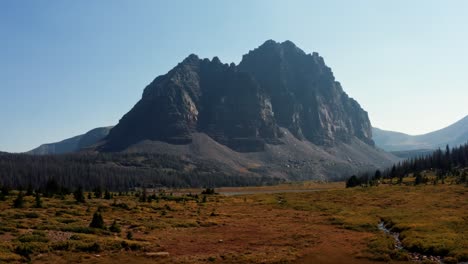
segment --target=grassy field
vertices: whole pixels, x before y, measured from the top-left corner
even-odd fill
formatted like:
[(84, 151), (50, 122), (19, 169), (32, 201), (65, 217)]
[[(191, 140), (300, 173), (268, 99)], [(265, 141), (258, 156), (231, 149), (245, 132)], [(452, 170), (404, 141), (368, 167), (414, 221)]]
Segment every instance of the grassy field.
[[(313, 183), (298, 183), (279, 186), (257, 188), (260, 193), (238, 196), (208, 195), (205, 199), (198, 193), (198, 198), (186, 196), (167, 196), (151, 202), (142, 202), (134, 195), (115, 195), (113, 199), (87, 199), (85, 204), (77, 204), (71, 195), (60, 198), (42, 198), (44, 208), (34, 208), (34, 196), (25, 197), (25, 208), (13, 208), (14, 192), (4, 201), (0, 201), (0, 262), (67, 263), (114, 263), (118, 262), (137, 263), (369, 263), (381, 261), (399, 263), (410, 262), (408, 251), (395, 249), (393, 239), (376, 228), (379, 222), (384, 221), (400, 232), (403, 245), (409, 250), (445, 257), (446, 262), (468, 261), (468, 188), (461, 185), (441, 184), (437, 185), (405, 186), (383, 184), (377, 187), (344, 189), (344, 183), (323, 184)], [(107, 229), (90, 228), (89, 225), (96, 210), (102, 214)], [(264, 193), (270, 189), (276, 191), (296, 189), (318, 191), (306, 192)], [(228, 192), (257, 189), (242, 188), (222, 190)], [(118, 229), (108, 230), (115, 220)]]

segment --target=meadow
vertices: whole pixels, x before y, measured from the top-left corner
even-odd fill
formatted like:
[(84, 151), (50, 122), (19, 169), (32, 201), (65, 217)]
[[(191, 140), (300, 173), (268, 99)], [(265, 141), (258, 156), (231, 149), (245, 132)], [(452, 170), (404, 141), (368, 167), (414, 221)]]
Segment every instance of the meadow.
[[(95, 198), (93, 193), (85, 193), (85, 203), (77, 203), (72, 195), (57, 196), (52, 198), (41, 197), (42, 207), (37, 209), (35, 196), (25, 196), (22, 208), (13, 207), (18, 191), (12, 191), (0, 204), (0, 262), (15, 263), (29, 262), (36, 263), (193, 263), (371, 263), (375, 262), (408, 263), (412, 261), (411, 253), (416, 252), (441, 257), (445, 263), (454, 263), (468, 260), (468, 190), (466, 186), (453, 184), (448, 181), (444, 184), (428, 184), (413, 186), (409, 177), (406, 184), (398, 185), (382, 184), (376, 187), (345, 188), (345, 183), (295, 183), (269, 187), (217, 189), (221, 193), (249, 192), (243, 195), (201, 194), (201, 189), (181, 190), (168, 190), (164, 192), (148, 193), (144, 200), (142, 194), (137, 192), (113, 193), (111, 199)], [(404, 249), (396, 249), (394, 239), (377, 228), (378, 224), (383, 221), (394, 231), (399, 233)], [(95, 213), (102, 216), (103, 226), (89, 227)], [(432, 262), (428, 259), (422, 262)]]

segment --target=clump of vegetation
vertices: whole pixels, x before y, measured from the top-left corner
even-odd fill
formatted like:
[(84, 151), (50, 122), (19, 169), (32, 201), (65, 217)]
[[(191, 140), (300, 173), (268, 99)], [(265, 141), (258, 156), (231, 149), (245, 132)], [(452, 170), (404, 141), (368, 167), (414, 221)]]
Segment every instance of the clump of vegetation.
[(75, 191), (73, 194), (75, 199), (77, 203), (85, 203), (85, 197), (83, 191), (83, 189), (80, 185)]
[(109, 190), (106, 189), (104, 196), (104, 199), (108, 200), (112, 199), (112, 195), (109, 191)]
[(93, 243), (79, 243), (75, 246), (77, 251), (88, 252), (97, 253), (102, 251), (101, 245), (99, 243), (95, 242)]
[(24, 196), (22, 191), (21, 190), (18, 194), (17, 198), (14, 200), (13, 205), (14, 208), (23, 208), (24, 206)]
[(350, 188), (358, 186), (362, 183), (361, 182), (357, 177), (356, 175), (353, 175), (347, 180), (346, 184), (346, 188)]
[(130, 210), (130, 208), (128, 204), (120, 202), (118, 203), (115, 199), (114, 201), (111, 205), (111, 206), (119, 208), (126, 210)]
[(102, 188), (100, 186), (96, 186), (98, 187), (95, 187), (93, 191), (94, 193), (94, 197), (99, 199), (102, 198)]
[(128, 231), (126, 237), (128, 240), (132, 240), (133, 238), (133, 232), (132, 231)]
[(415, 172), (413, 176), (414, 176), (415, 180), (414, 181), (414, 185), (418, 185), (425, 184), (428, 182), (428, 178), (423, 176), (418, 170), (417, 172)]
[(145, 187), (142, 192), (139, 196), (139, 201), (142, 202), (147, 202), (148, 198), (147, 197), (147, 191)]
[(115, 233), (119, 233), (121, 232), (121, 228), (120, 227), (117, 223), (115, 219), (112, 224), (109, 228), (109, 231)]
[(31, 196), (35, 193), (34, 192), (32, 184), (28, 184), (27, 190), (25, 196)]
[(206, 195), (211, 195), (218, 194), (216, 193), (214, 188), (207, 188), (201, 192), (201, 194)]
[(38, 231), (34, 231), (33, 233), (29, 234), (25, 234), (21, 235), (18, 239), (19, 241), (24, 243), (29, 242), (38, 242), (45, 243), (49, 242), (49, 240), (44, 232)]
[(35, 208), (41, 208), (43, 207), (40, 193), (38, 192), (36, 192), (35, 197)]
[(89, 226), (92, 228), (102, 229), (106, 229), (103, 218), (101, 214), (98, 209), (94, 214), (91, 222)]

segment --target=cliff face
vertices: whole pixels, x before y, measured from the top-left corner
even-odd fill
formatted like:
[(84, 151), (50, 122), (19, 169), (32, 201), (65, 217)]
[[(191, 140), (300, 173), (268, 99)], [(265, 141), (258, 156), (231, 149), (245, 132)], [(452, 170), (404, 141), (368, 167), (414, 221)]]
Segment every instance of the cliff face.
[(331, 69), (325, 65), (323, 58), (316, 53), (307, 54), (297, 47), (290, 41), (279, 43), (269, 40), (258, 48), (244, 55), (239, 67), (240, 71), (248, 72), (255, 78), (270, 96), (276, 120), (280, 126), (287, 127), (298, 139), (306, 139), (317, 144), (330, 144), (336, 141), (347, 141), (354, 136), (373, 146), (370, 121), (367, 114), (356, 101), (349, 97), (343, 90), (340, 83), (336, 82)]
[(258, 151), (263, 149), (265, 140), (277, 138), (279, 130), (274, 119), (269, 98), (250, 74), (238, 72), (234, 65), (222, 64), (216, 57), (211, 61), (207, 59), (201, 60), (195, 55), (191, 55), (167, 74), (156, 78), (152, 83), (145, 88), (142, 98), (129, 113), (125, 115), (111, 132), (104, 146), (104, 150), (121, 150), (142, 140), (159, 140), (177, 144), (191, 143), (192, 132), (204, 132), (219, 142), (239, 151)]
[(192, 142), (192, 133), (199, 132), (207, 134), (219, 143), (239, 152), (263, 151), (266, 143), (276, 144), (281, 142), (282, 133), (279, 127), (286, 127), (297, 139), (306, 140), (318, 145), (332, 145), (338, 142), (348, 142), (355, 137), (370, 145), (373, 145), (370, 122), (367, 114), (356, 101), (348, 97), (334, 77), (332, 72), (317, 53), (306, 54), (289, 41), (281, 43), (267, 41), (261, 46), (245, 55), (239, 66), (223, 64), (216, 57), (212, 60), (200, 59), (195, 55), (191, 55), (166, 74), (158, 77), (145, 88), (142, 98), (120, 121), (118, 125), (112, 129), (101, 150), (108, 151), (119, 151), (144, 140), (161, 141), (176, 144), (186, 144)]

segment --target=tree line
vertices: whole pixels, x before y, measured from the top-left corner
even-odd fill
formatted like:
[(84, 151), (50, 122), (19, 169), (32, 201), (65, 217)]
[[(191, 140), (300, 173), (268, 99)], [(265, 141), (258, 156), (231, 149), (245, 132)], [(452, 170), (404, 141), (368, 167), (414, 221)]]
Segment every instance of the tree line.
[(349, 187), (353, 187), (363, 185), (370, 186), (378, 184), (379, 181), (383, 179), (389, 179), (400, 185), (403, 181), (403, 178), (409, 176), (411, 173), (415, 178), (415, 184), (425, 183), (429, 180), (420, 173), (430, 170), (435, 172), (436, 176), (433, 183), (441, 182), (443, 183), (448, 175), (454, 176), (456, 179), (456, 183), (467, 183), (468, 151), (468, 143), (451, 149), (447, 144), (445, 151), (441, 150), (440, 148), (429, 155), (412, 158), (393, 165), (393, 166), (382, 171), (378, 170), (374, 172), (365, 172), (358, 175), (353, 175), (348, 178), (346, 186)]
[(46, 192), (46, 189), (63, 188), (66, 193), (79, 187), (85, 190), (91, 190), (97, 186), (101, 186), (112, 191), (126, 191), (136, 187), (149, 187), (162, 186), (171, 188), (196, 187), (242, 186), (253, 185), (266, 185), (278, 183), (280, 179), (276, 178), (231, 172), (222, 169), (206, 162), (196, 162), (179, 157), (161, 154), (155, 154), (89, 153), (38, 156), (23, 154), (0, 153), (0, 186), (17, 189), (29, 187)]

